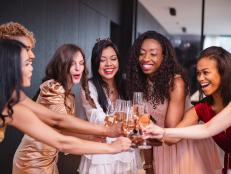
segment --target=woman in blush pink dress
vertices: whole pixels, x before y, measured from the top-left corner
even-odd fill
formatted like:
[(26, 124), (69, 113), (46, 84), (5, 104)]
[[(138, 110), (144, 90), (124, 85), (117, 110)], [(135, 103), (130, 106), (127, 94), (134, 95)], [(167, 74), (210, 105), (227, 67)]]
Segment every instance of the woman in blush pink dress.
[[(184, 112), (190, 107), (190, 103), (188, 91), (188, 83), (181, 67), (176, 61), (174, 49), (169, 40), (162, 35), (154, 31), (149, 31), (140, 35), (136, 40), (133, 46), (131, 54), (127, 76), (127, 94), (131, 97), (133, 92), (142, 91), (149, 104), (149, 111), (152, 117), (156, 120), (157, 124), (163, 127), (176, 127), (179, 122), (183, 119)], [(217, 170), (221, 169), (220, 160), (218, 155), (217, 148), (211, 139), (205, 139), (200, 141), (184, 140), (175, 145), (169, 146), (164, 143), (160, 146), (153, 146), (153, 150), (144, 150), (145, 163), (144, 168), (148, 174), (154, 173), (159, 174), (215, 174)]]

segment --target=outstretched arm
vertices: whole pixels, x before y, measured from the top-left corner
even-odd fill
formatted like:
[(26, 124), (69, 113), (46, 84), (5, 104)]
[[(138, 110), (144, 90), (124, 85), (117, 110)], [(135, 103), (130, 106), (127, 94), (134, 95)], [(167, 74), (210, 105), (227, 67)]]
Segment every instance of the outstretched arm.
[[(165, 127), (170, 128), (179, 127), (183, 127), (191, 125), (195, 123), (195, 116), (194, 112), (192, 112), (191, 108), (186, 114), (185, 111), (188, 108), (190, 104), (187, 97), (185, 93), (185, 84), (183, 80), (180, 76), (178, 76), (174, 78), (174, 84), (173, 89), (174, 90), (170, 91), (170, 98), (168, 107), (167, 112), (165, 123)], [(182, 139), (178, 138), (169, 138), (165, 137), (163, 140), (166, 144), (171, 145), (176, 143), (180, 141)], [(197, 116), (196, 114), (196, 118), (198, 119)]]
[(223, 110), (216, 115), (208, 122), (204, 124), (196, 125), (188, 127), (182, 128), (169, 128), (165, 129), (157, 126), (155, 125), (149, 125), (146, 130), (145, 128), (144, 130), (145, 134), (145, 138), (155, 138), (170, 137), (176, 137), (192, 139), (201, 139), (213, 136), (223, 131), (229, 127), (231, 126), (231, 101)]
[(40, 119), (46, 123), (52, 126), (56, 126), (72, 132), (84, 134), (100, 135), (104, 136), (115, 137), (121, 134), (121, 131), (118, 126), (110, 127), (105, 127), (105, 126), (87, 122), (88, 121), (83, 120), (79, 118), (54, 112), (41, 105), (37, 103), (36, 103), (22, 93), (23, 97), (21, 98), (23, 98), (20, 102), (20, 103), (34, 112), (39, 118)]
[(221, 112), (216, 115), (208, 122), (204, 124), (192, 126), (185, 128), (180, 128), (177, 130), (172, 129), (166, 130), (166, 136), (175, 137), (175, 136), (179, 136), (183, 138), (200, 139), (201, 139), (213, 136), (223, 131), (229, 127), (231, 126), (231, 101)]
[[(193, 107), (186, 112), (185, 113), (183, 119), (176, 127), (177, 128), (185, 127), (190, 126), (196, 124), (197, 124), (199, 119), (194, 107)], [(165, 137), (163, 140), (166, 144), (171, 145), (177, 143), (182, 139), (180, 138), (175, 138)]]
[(16, 104), (13, 108), (14, 113), (13, 115), (13, 119), (7, 120), (8, 124), (9, 124), (17, 128), (32, 137), (44, 143), (54, 147), (60, 150), (61, 151), (74, 154), (81, 154), (104, 153), (115, 153), (120, 152), (129, 148), (130, 144), (130, 140), (123, 138), (118, 139), (118, 140), (110, 145), (106, 144), (88, 141), (77, 138), (76, 138), (69, 136), (65, 136), (59, 133), (38, 119), (34, 113), (29, 109), (23, 105), (21, 104)]

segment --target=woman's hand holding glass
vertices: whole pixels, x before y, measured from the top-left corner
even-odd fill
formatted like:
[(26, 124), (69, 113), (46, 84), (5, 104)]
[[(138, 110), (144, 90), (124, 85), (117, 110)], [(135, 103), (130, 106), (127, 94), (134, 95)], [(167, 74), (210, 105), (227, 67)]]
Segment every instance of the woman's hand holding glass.
[(165, 129), (161, 127), (160, 127), (155, 124), (151, 122), (148, 126), (142, 127), (143, 137), (145, 139), (150, 139), (148, 138), (157, 139), (163, 139), (163, 138), (165, 134)]
[[(122, 129), (122, 124), (123, 122), (126, 118), (126, 109), (127, 101), (119, 99), (114, 103), (110, 103), (108, 107), (106, 116), (104, 120), (106, 128), (107, 126), (110, 132), (114, 132), (117, 136), (120, 135), (124, 135), (124, 133)], [(114, 135), (113, 137), (115, 137)]]
[(125, 137), (120, 137), (118, 138), (110, 144), (113, 149), (113, 152), (111, 153), (116, 153), (129, 150), (131, 145), (131, 140)]
[(151, 146), (148, 146), (142, 135), (142, 128), (149, 125), (151, 121), (150, 120), (150, 114), (147, 113), (146, 104), (143, 99), (143, 93), (138, 92), (140, 93), (134, 93), (133, 101), (133, 105), (132, 107), (131, 101), (120, 100), (120, 99), (116, 100), (115, 104), (110, 104), (107, 111), (107, 115), (105, 118), (105, 126), (112, 132), (118, 132), (131, 139), (133, 143), (133, 147), (139, 146), (137, 147), (144, 149), (151, 148)]
[(104, 120), (105, 124), (105, 126), (110, 126), (118, 123), (122, 123), (126, 116), (126, 101), (124, 100), (119, 99), (114, 103), (110, 103), (108, 107), (106, 116)]

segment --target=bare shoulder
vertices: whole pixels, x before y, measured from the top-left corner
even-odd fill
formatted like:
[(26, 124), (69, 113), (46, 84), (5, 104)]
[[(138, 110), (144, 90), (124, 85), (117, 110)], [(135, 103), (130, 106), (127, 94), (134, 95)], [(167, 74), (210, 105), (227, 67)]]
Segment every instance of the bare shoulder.
[(175, 75), (174, 80), (174, 84), (173, 88), (174, 86), (173, 90), (175, 90), (184, 89), (185, 87), (185, 83), (182, 77), (180, 76), (182, 75)]

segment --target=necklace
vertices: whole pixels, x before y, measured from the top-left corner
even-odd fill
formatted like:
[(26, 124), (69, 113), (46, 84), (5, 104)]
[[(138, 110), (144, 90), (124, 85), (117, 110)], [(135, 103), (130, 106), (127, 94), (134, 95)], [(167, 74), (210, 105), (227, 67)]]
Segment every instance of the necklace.
[(118, 97), (117, 97), (118, 95), (117, 91), (114, 87), (113, 89), (109, 89), (107, 93), (108, 93), (108, 97), (111, 101), (115, 101)]

